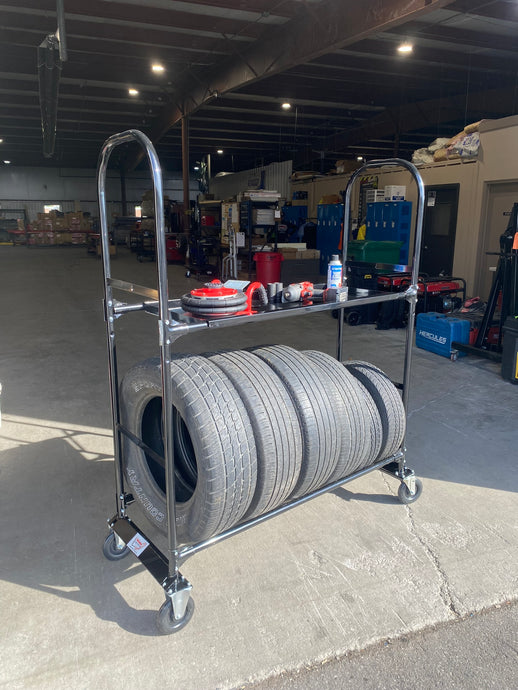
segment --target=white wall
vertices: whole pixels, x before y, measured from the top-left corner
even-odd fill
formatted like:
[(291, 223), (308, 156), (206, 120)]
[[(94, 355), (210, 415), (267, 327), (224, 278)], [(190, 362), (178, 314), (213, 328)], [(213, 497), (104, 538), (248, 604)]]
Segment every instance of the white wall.
[[(24, 208), (32, 221), (38, 212), (43, 212), (43, 205), (49, 203), (61, 203), (63, 212), (76, 210), (89, 211), (93, 217), (98, 216), (96, 170), (85, 169), (40, 168), (2, 166), (0, 170), (0, 204), (2, 208)], [(149, 174), (136, 172), (128, 174), (126, 178), (126, 193), (129, 216), (133, 213), (132, 206), (140, 202), (143, 192), (151, 188), (151, 180)], [(122, 210), (120, 177), (117, 171), (108, 171), (106, 191), (108, 214), (120, 214)], [(164, 194), (174, 201), (183, 201), (183, 190), (181, 176), (171, 176), (164, 172)], [(190, 180), (190, 198), (194, 200), (199, 192), (196, 180)], [(76, 209), (75, 202), (80, 202)]]
[(268, 190), (275, 190), (281, 194), (281, 198), (290, 199), (290, 178), (292, 171), (292, 161), (285, 161), (283, 162), (275, 163), (265, 166), (223, 176), (211, 178), (209, 186), (210, 193), (214, 195), (214, 198), (223, 200), (228, 199), (241, 192), (251, 188), (256, 188), (258, 182), (261, 178), (261, 174), (264, 170), (264, 188)]

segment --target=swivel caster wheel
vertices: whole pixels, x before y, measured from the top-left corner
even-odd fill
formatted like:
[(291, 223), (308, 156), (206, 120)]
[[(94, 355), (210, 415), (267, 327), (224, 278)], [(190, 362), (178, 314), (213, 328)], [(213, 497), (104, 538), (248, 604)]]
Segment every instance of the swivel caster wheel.
[(348, 324), (348, 325), (353, 326), (359, 325), (361, 322), (361, 314), (357, 311), (351, 311), (353, 312), (349, 312), (346, 316), (346, 320)]
[(398, 497), (400, 501), (404, 504), (410, 504), (416, 501), (420, 497), (423, 488), (421, 480), (416, 478), (415, 481), (415, 490), (412, 494), (406, 485), (406, 484), (402, 482), (398, 490)]
[(103, 553), (105, 557), (109, 560), (113, 561), (120, 560), (127, 556), (130, 552), (130, 549), (125, 545), (118, 547), (114, 532), (110, 532), (103, 545)]
[(166, 600), (162, 605), (157, 614), (156, 621), (157, 627), (160, 633), (166, 635), (177, 632), (186, 626), (192, 617), (194, 610), (194, 602), (192, 598), (189, 598), (184, 616), (178, 620), (174, 618), (172, 601), (168, 596)]

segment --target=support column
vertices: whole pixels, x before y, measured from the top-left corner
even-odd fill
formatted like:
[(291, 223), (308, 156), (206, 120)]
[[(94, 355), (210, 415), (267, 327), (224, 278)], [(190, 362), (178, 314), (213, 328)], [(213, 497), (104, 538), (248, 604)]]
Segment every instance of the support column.
[(183, 215), (184, 231), (190, 235), (191, 217), (190, 207), (189, 162), (189, 125), (188, 118), (184, 116), (181, 121), (182, 127), (182, 166), (183, 188), (183, 203), (184, 213)]

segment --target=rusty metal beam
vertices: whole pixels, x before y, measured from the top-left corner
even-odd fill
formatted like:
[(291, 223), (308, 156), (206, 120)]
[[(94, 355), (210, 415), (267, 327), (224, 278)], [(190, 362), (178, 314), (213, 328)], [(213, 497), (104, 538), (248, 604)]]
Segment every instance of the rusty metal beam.
[[(242, 86), (276, 74), (363, 39), (374, 33), (385, 31), (450, 4), (454, 0), (365, 0), (361, 3), (341, 2), (334, 0), (324, 0), (317, 5), (305, 4), (305, 11), (282, 26), (267, 28), (256, 42), (242, 47), (235, 55), (223, 59), (194, 79), (192, 74), (177, 86), (173, 105), (166, 107), (149, 132), (151, 139), (156, 142), (183, 117), (194, 112), (211, 99)], [(139, 152), (127, 161), (128, 168), (134, 168), (143, 156)]]

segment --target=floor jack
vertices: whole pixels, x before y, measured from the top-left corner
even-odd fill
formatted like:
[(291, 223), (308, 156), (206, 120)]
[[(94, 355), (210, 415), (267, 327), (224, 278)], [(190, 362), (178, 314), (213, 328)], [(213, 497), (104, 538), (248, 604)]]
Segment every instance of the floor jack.
[[(500, 362), (502, 357), (502, 328), (508, 316), (517, 314), (518, 306), (518, 203), (514, 203), (507, 229), (500, 237), (500, 253), (493, 253), (499, 256), (497, 267), (489, 297), (475, 343), (471, 345), (455, 342), (451, 345), (460, 351), (481, 356), (494, 361)], [(495, 312), (499, 299), (501, 304), (498, 322), (499, 331), (497, 343), (493, 345), (489, 344), (488, 339), (489, 332), (493, 323)]]

